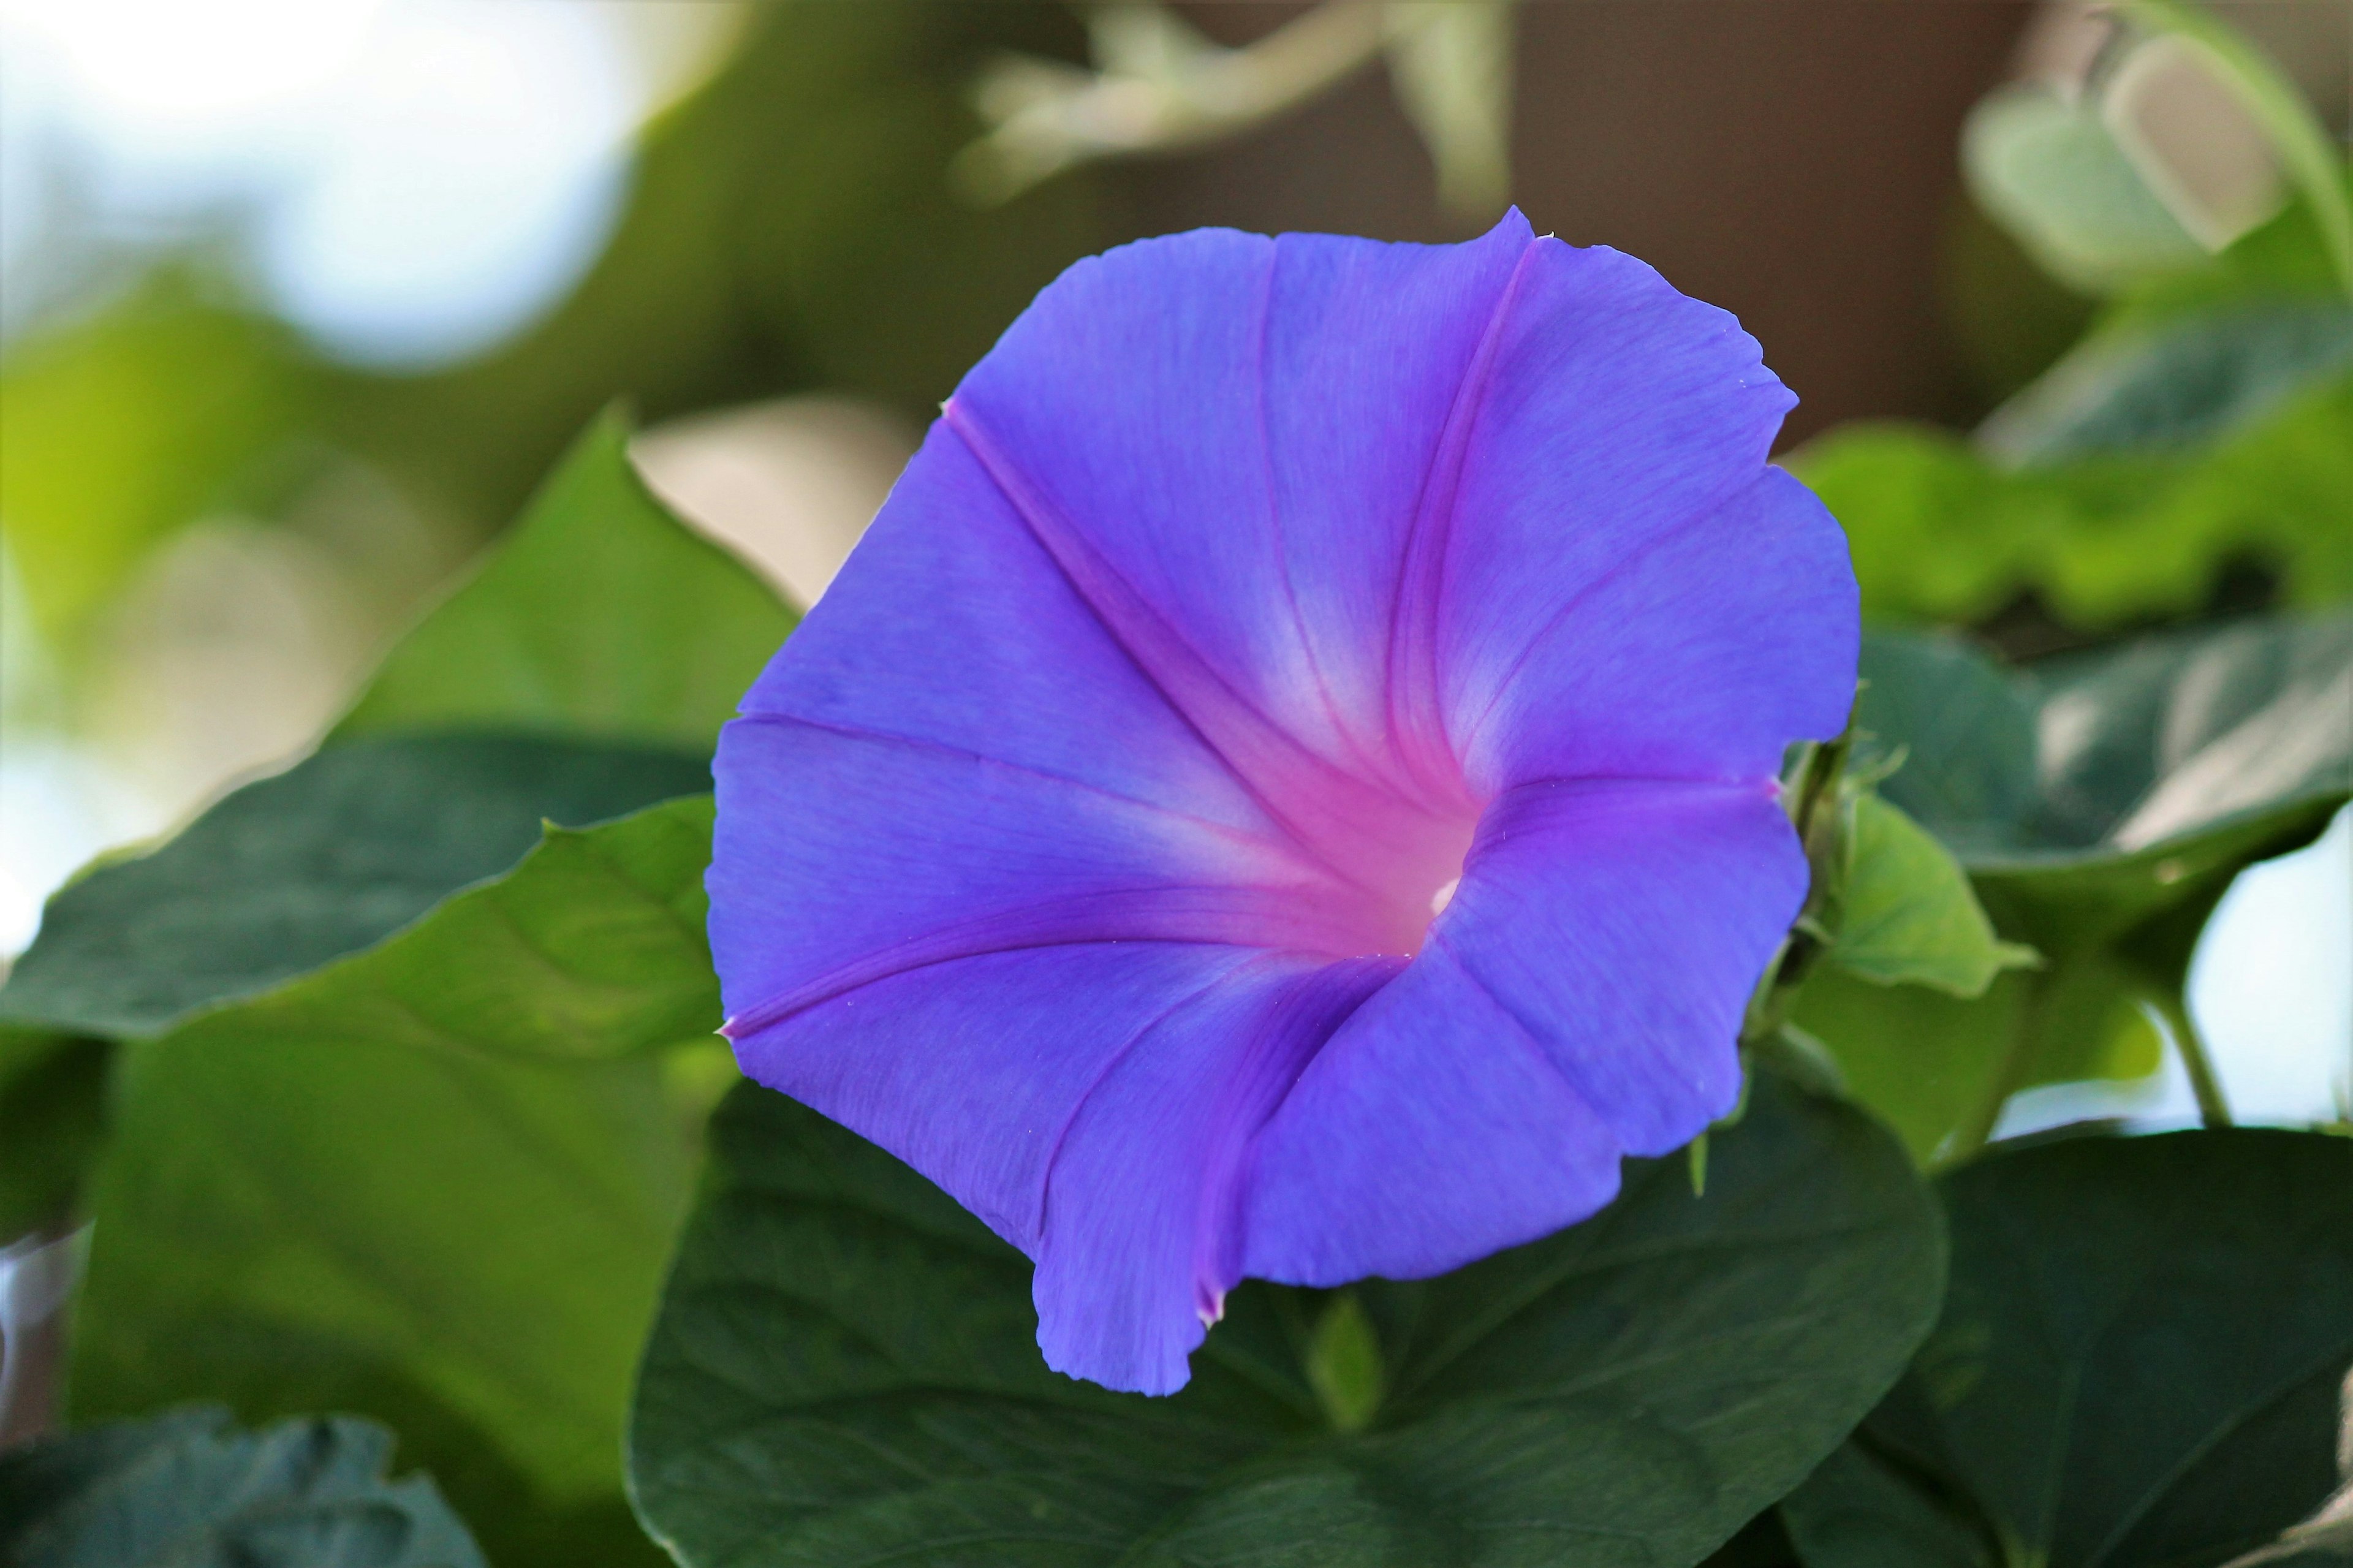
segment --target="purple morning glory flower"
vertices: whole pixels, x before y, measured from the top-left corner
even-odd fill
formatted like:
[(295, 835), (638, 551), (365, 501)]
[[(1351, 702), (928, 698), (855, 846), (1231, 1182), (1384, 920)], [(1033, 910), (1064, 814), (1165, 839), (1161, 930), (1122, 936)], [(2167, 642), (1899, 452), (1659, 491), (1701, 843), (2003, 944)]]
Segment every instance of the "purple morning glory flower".
[(1204, 230), (1128, 246), (1071, 267), (965, 378), (831, 590), (754, 687), (720, 742), (711, 933), (743, 1068), (906, 1159), (1034, 1259), (1040, 1346), (1056, 1369), (1124, 1390), (1174, 1391), (1229, 1289), (1245, 1275), (1312, 1285), (1438, 1273), (1591, 1215), (1616, 1193), (1620, 1157), (1672, 1152), (1734, 1105), (1742, 1005), (1802, 900), (1808, 870), (1775, 795), (1784, 745), (1842, 726), (1857, 664), (1857, 595), (1841, 532), (1812, 494), (1765, 459), (1791, 398), (1730, 315), (1683, 297), (1634, 258), (1534, 237), (1516, 211), (1479, 241), (1438, 247)]

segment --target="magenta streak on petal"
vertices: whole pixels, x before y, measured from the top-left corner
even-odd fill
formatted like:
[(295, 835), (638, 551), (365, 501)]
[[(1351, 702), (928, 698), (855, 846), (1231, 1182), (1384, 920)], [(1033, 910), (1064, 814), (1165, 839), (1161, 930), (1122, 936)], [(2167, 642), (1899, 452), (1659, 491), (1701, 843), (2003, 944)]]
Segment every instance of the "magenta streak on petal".
[[(1134, 1029), (1101, 1067), (1054, 1134), (1039, 1197), (1037, 1230), (1042, 1236), (1048, 1225), (1054, 1172), (1071, 1129), (1103, 1085), (1134, 1051), (1142, 1041), (1182, 1013), (1245, 972), (1267, 968), (1286, 955), (1252, 951), (1211, 980), (1181, 997)], [(1305, 1044), (1302, 1060), (1311, 1059), (1349, 1015), (1383, 981), (1403, 966), (1401, 960), (1369, 960), (1379, 980), (1368, 979), (1360, 995), (1345, 1010), (1324, 1024)], [(1253, 1113), (1246, 1135), (1253, 1138), (1297, 1079), (1296, 1068), (1287, 1075), (1272, 1101)], [(1236, 1157), (1219, 1179), (1229, 1183)]]
[(965, 405), (952, 398), (944, 407), (944, 421), (958, 435), (1104, 628), (1273, 820), (1284, 827), (1302, 851), (1365, 897), (1369, 928), (1356, 952), (1412, 952), (1430, 917), (1430, 896), (1452, 875), (1475, 824), (1477, 805), (1452, 784), (1451, 811), (1413, 803), (1342, 771), (1270, 721), (1213, 671), (1186, 642), (1018, 473)]
[(1263, 953), (1243, 949), (1234, 963), (1198, 987), (1183, 994), (1134, 1028), (1103, 1064), (1076, 1099), (1053, 1135), (1044, 1164), (1045, 1176), (1039, 1185), (1033, 1235), (1045, 1236), (1055, 1165), (1060, 1160), (1073, 1124), (1113, 1071), (1134, 1050), (1139, 1042), (1236, 974), (1265, 962)]
[(1215, 838), (1289, 858), (1304, 873), (1328, 876), (1329, 868), (1301, 857), (1298, 844), (1256, 834), (1160, 803), (1115, 791), (1070, 775), (989, 755), (927, 738), (863, 726), (808, 718), (780, 710), (741, 715), (740, 721), (748, 724), (783, 724), (823, 731), (850, 740), (906, 747), (944, 754), (990, 769), (1000, 769), (1046, 780), (1165, 817)]
[(1536, 1027), (1504, 998), (1466, 962), (1463, 953), (1451, 942), (1434, 925), (1424, 940), (1426, 947), (1440, 950), (1452, 961), (1456, 970), (1493, 1005), (1498, 1013), (1512, 1025), (1516, 1040), (1545, 1074), (1558, 1080), (1567, 1095), (1579, 1105), (1591, 1110), (1582, 1089), (1552, 1057)]
[(1465, 797), (1458, 755), (1446, 742), (1437, 668), (1437, 628), (1462, 468), (1513, 304), (1530, 263), (1546, 241), (1538, 237), (1528, 242), (1506, 281), (1458, 390), (1424, 480), (1396, 591), (1388, 631), (1389, 655), (1388, 712), (1391, 741), (1402, 761), (1426, 790)]

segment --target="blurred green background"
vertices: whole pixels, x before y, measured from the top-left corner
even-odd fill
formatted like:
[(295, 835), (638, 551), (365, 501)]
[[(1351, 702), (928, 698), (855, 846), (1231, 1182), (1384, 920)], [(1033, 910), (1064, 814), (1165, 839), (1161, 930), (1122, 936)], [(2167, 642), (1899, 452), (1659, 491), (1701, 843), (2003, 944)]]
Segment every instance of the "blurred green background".
[[(1132, 237), (1213, 223), (1438, 240), (1478, 231), (1507, 198), (1571, 242), (1615, 244), (1739, 316), (1801, 398), (1785, 447), (1847, 523), (1875, 621), (1962, 627), (2003, 656), (2030, 659), (2162, 625), (2353, 598), (2353, 339), (2327, 219), (2295, 157), (2215, 73), (2077, 5), (1846, 0), (1081, 6), (936, 0), (785, 0), (756, 5), (553, 0), (9, 0), (0, 10), (0, 531), (5, 531), (5, 689), (0, 691), (0, 951), (29, 942), (43, 897), (93, 852), (164, 832), (228, 784), (302, 753), (381, 648), (501, 527), (596, 410), (626, 399), (656, 489), (805, 601), (871, 513), (932, 407), (1034, 291), (1072, 258)], [(2353, 1029), (2352, 850), (2343, 824), (2311, 852), (2252, 875), (2207, 938), (2191, 993), (2247, 1118), (2326, 1115)], [(2311, 105), (2341, 192), (2352, 14), (2337, 0), (2240, 0), (2217, 8)], [(2179, 1072), (2107, 1092), (2138, 1115), (2187, 1116)]]

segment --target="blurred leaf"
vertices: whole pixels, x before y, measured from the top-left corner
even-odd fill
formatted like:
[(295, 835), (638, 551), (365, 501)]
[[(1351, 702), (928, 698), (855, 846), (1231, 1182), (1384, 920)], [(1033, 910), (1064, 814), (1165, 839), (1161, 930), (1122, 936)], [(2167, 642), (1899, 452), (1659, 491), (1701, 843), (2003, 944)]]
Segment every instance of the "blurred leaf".
[[(2341, 290), (2321, 221), (2311, 202), (2299, 199), (2221, 251), (2208, 266), (2147, 279), (2122, 290), (2101, 310), (2094, 332), (2128, 334), (2151, 331), (2179, 318), (2277, 303), (2333, 304), (2341, 300)], [(2340, 173), (2339, 187), (2353, 198), (2353, 164)]]
[(2353, 489), (2353, 375), (2339, 374), (2309, 385), (2205, 447), (2097, 454), (2008, 472), (1956, 436), (1923, 426), (1867, 423), (1844, 426), (1798, 453), (1792, 465), (1838, 517), (1849, 535), (1866, 617), (1876, 620), (1972, 621), (1989, 615), (2028, 589), (2036, 590), (2068, 624), (2091, 628), (2203, 606), (2221, 563), (2251, 555), (2279, 570), (2290, 603), (2318, 607), (2353, 597), (2353, 531), (2344, 527), (2344, 499)]
[(1986, 408), (2018, 392), (2059, 359), (2081, 337), (2101, 307), (2089, 296), (2063, 285), (2037, 264), (2009, 231), (1986, 215), (1964, 192), (1948, 197), (1937, 259), (1937, 289), (1942, 315), (1951, 329), (1953, 346)]
[[(2020, 1028), (2029, 978), (2015, 973), (2000, 976), (1982, 998), (1966, 1001), (1917, 987), (1889, 987), (1856, 979), (1823, 965), (1807, 979), (1792, 1011), (1796, 1021), (1829, 1050), (1845, 1090), (1897, 1132), (1917, 1163), (1932, 1168), (1953, 1152), (1963, 1125), (1995, 1092), (2008, 1046)], [(2122, 1076), (2156, 1067), (2154, 1058), (2120, 1063)]]
[(106, 310), (12, 348), (0, 379), (0, 416), (8, 437), (0, 446), (0, 521), (37, 621), (51, 637), (72, 634), (154, 541), (207, 511), (244, 501), (296, 429), (307, 389), (297, 354), (282, 327), (201, 301), (185, 279), (166, 274)]
[(112, 1424), (50, 1437), (0, 1458), (0, 1556), (13, 1568), (483, 1568), (482, 1553), (425, 1475), (387, 1479), (393, 1435), (372, 1424), (346, 1416), (314, 1416), (288, 1421), (257, 1434), (236, 1430), (225, 1410), (197, 1406), (142, 1422)]
[(37, 938), (0, 990), (0, 1020), (105, 1036), (154, 1034), (202, 1008), (251, 994), (389, 936), (460, 887), (507, 870), (538, 841), (543, 819), (589, 823), (710, 786), (707, 763), (684, 753), (511, 736), (406, 736), (330, 749), (283, 773), (233, 792), (154, 854), (98, 868), (52, 898)]
[(1865, 790), (1848, 801), (1845, 836), (1847, 872), (1842, 880), (1835, 936), (1826, 953), (1831, 962), (1856, 976), (1884, 985), (1916, 984), (1965, 998), (1981, 995), (2001, 970), (2034, 963), (2033, 950), (1998, 940), (1965, 875), (1947, 850), (1899, 809), (1875, 794)]
[(541, 490), (522, 520), (468, 581), (398, 642), (335, 732), (338, 738), (402, 728), (460, 726), (541, 730), (708, 749), (735, 705), (797, 619), (740, 562), (678, 522), (649, 491), (628, 459), (626, 422), (609, 412), (591, 427)]
[(2213, 437), (2267, 412), (2305, 386), (2353, 363), (2353, 308), (2340, 303), (2283, 300), (2246, 304), (2170, 321), (2159, 328), (2136, 332), (2103, 332), (2066, 356), (2023, 394), (1995, 412), (1977, 432), (1980, 447), (2005, 465), (2042, 464), (2090, 453), (2185, 445)]
[(0, 1248), (38, 1229), (62, 1233), (78, 1206), (82, 1182), (98, 1157), (103, 1135), (104, 1096), (111, 1048), (102, 1041), (0, 1024)]
[[(2081, 1138), (1997, 1153), (1940, 1181), (1952, 1233), (1951, 1281), (1943, 1317), (1902, 1384), (1865, 1424), (1858, 1440), (1894, 1463), (1880, 1518), (1892, 1532), (1926, 1500), (1894, 1492), (1905, 1471), (1975, 1507), (2004, 1543), (2008, 1562), (2083, 1568), (2193, 1568), (2262, 1544), (2316, 1507), (2334, 1487), (2337, 1390), (2353, 1351), (2353, 1142), (2315, 1134), (2230, 1130), (2136, 1139)], [(1851, 1540), (1873, 1507), (1865, 1491), (1810, 1483), (1784, 1506), (1810, 1568), (1839, 1568), (1862, 1559), (1813, 1552), (1817, 1528), (1842, 1515)]]
[(2150, 33), (2174, 35), (2196, 46), (2216, 69), (2215, 73), (2261, 126), (2316, 219), (2341, 289), (2353, 298), (2353, 210), (2345, 193), (2346, 160), (2340, 144), (2319, 121), (2295, 84), (2244, 37), (2192, 0), (2121, 0), (2121, 10), (2140, 28)]
[(1937, 1221), (1897, 1150), (1861, 1116), (1766, 1077), (1739, 1125), (1718, 1131), (1708, 1196), (1693, 1197), (1680, 1160), (1629, 1163), (1624, 1194), (1598, 1218), (1432, 1281), (1353, 1289), (1385, 1362), (1382, 1402), (1360, 1432), (1335, 1430), (1303, 1363), (1313, 1332), (1325, 1293), (1246, 1283), (1195, 1361), (1193, 1383), (1166, 1400), (1115, 1394), (1050, 1373), (1036, 1352), (1028, 1261), (904, 1165), (781, 1095), (744, 1084), (714, 1122), (714, 1171), (682, 1246), (644, 1365), (631, 1432), (633, 1493), (649, 1526), (689, 1567), (920, 1560), (988, 1564), (1559, 1563), (1564, 1547), (1662, 1567), (1696, 1563), (1810, 1469), (1883, 1385), (1933, 1311), (1941, 1279)]
[(628, 395), (649, 419), (818, 387), (873, 396), (925, 417), (1033, 295), (1070, 262), (1130, 235), (1106, 210), (1103, 181), (1081, 171), (1001, 208), (978, 210), (955, 197), (944, 174), (955, 152), (984, 129), (965, 100), (976, 67), (1000, 50), (1074, 57), (1084, 45), (1080, 24), (1060, 5), (941, 5), (931, 0), (776, 0), (743, 9), (740, 44), (724, 66), (647, 127), (637, 151), (628, 206), (612, 240), (579, 288), (539, 325), (480, 361), (432, 376), (343, 376), (323, 412), (341, 441), (485, 529), (503, 523), (583, 426), (616, 395)]
[[(2353, 616), (2261, 617), (2149, 637), (2005, 674), (1960, 643), (1897, 634), (1867, 637), (1856, 723), (1881, 745), (1907, 747), (1908, 763), (1882, 786), (1886, 795), (1957, 848), (1981, 889), (2031, 904), (2046, 886), (2067, 909), (2045, 934), (2049, 950), (2063, 950), (2187, 896), (2178, 887), (2207, 846), (2232, 842), (2241, 828), (2321, 821), (2353, 791)], [(2131, 876), (2131, 889), (2087, 931), (2073, 921), (2077, 873)], [(2148, 874), (2156, 861), (2176, 860), (2165, 877)]]
[(2069, 100), (2042, 87), (2013, 86), (1990, 94), (1972, 110), (1963, 128), (1962, 162), (1971, 192), (1985, 210), (2009, 228), (2042, 264), (2064, 283), (2093, 292), (2106, 292), (2138, 276), (2192, 266), (2209, 254), (2147, 185), (2092, 102)]
[(1879, 634), (1866, 638), (1856, 719), (1865, 752), (1902, 746), (1908, 759), (1882, 789), (1956, 853), (2000, 936), (2039, 949), (2051, 967), (1999, 982), (1978, 1002), (1946, 1001), (1914, 990), (1879, 994), (1821, 974), (1798, 998), (1796, 1021), (1830, 1045), (1854, 1092), (1892, 1121), (1924, 1161), (1970, 1152), (2010, 1092), (2040, 1082), (2141, 1075), (2156, 1068), (2158, 1039), (2140, 1008), (2145, 1001), (2187, 1029), (2181, 990), (2198, 931), (2240, 868), (2308, 843), (2353, 790), (2353, 616), (2318, 619), (2274, 618), (2149, 638), (2009, 674), (1956, 640)]

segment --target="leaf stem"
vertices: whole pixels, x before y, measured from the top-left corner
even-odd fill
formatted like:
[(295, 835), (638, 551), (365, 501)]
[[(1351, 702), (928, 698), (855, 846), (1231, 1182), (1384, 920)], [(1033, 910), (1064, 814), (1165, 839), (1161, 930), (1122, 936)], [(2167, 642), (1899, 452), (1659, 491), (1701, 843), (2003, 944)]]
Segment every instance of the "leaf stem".
[(2200, 1110), (2201, 1124), (2208, 1129), (2230, 1127), (2232, 1121), (2211, 1055), (2185, 1004), (2178, 995), (2160, 998), (2151, 1005), (2185, 1068)]
[(1973, 1157), (1988, 1145), (2009, 1100), (2023, 1086), (2034, 1058), (2044, 1005), (2052, 984), (2052, 969), (2029, 972), (2025, 992), (2001, 1060), (1988, 1092), (1958, 1134), (1949, 1157), (1954, 1163)]

